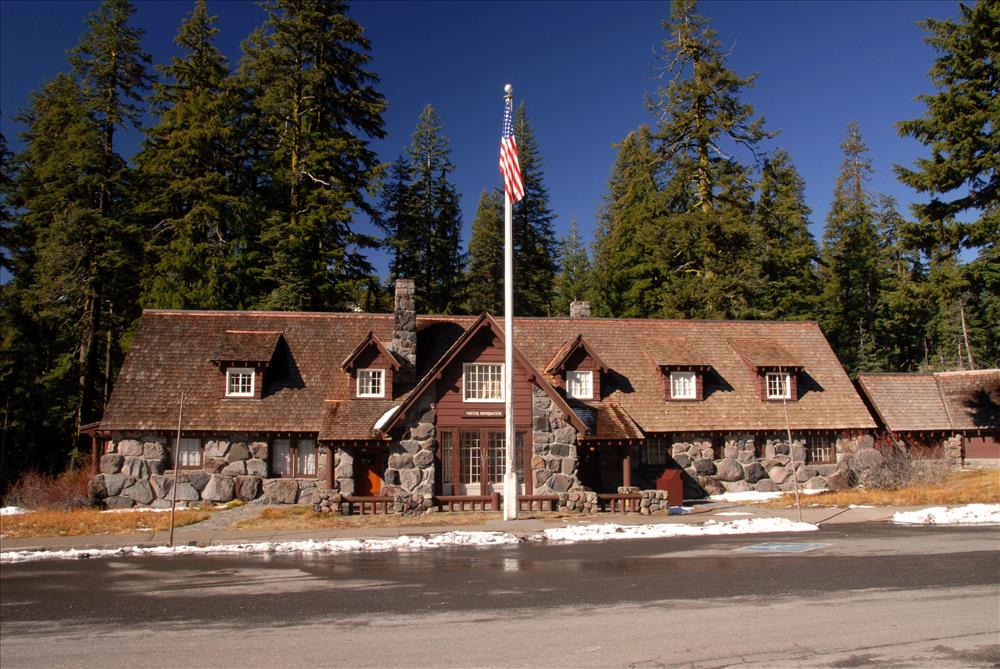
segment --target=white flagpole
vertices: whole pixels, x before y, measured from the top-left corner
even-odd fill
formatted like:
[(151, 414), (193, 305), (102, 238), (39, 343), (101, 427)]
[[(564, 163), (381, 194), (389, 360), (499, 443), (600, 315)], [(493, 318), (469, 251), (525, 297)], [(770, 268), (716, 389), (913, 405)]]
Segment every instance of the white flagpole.
[[(516, 520), (518, 509), (517, 497), (518, 493), (517, 476), (514, 464), (516, 443), (514, 413), (513, 372), (513, 311), (512, 204), (510, 196), (505, 187), (504, 262), (504, 328), (505, 350), (504, 380), (505, 390), (505, 466), (503, 492), (503, 520)], [(505, 104), (512, 105), (512, 86), (508, 83), (505, 87)]]

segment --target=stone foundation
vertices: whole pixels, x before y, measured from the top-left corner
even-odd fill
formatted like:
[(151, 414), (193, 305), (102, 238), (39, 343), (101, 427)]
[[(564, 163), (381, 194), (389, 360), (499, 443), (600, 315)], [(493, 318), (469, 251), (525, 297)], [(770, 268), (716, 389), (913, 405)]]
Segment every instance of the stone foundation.
[(434, 452), (436, 447), (436, 413), (431, 404), (430, 397), (426, 397), (414, 407), (404, 424), (400, 439), (393, 441), (390, 446), (390, 452), (384, 478), (385, 486), (380, 494), (384, 496), (399, 497), (421, 496), (429, 498), (434, 493), (435, 466)]
[(195, 506), (203, 502), (219, 504), (235, 500), (257, 504), (284, 504), (311, 503), (326, 473), (326, 448), (317, 448), (317, 478), (269, 478), (269, 448), (267, 443), (240, 435), (231, 435), (206, 441), (203, 449), (202, 468), (178, 471), (176, 493), (174, 489), (174, 473), (170, 466), (167, 437), (159, 435), (126, 435), (112, 441), (100, 459), (100, 473), (89, 481), (89, 495), (109, 508), (129, 508), (134, 507), (169, 508), (176, 494), (177, 507)]
[(533, 479), (533, 494), (540, 495), (562, 494), (582, 488), (577, 476), (577, 430), (564, 421), (560, 410), (539, 386), (532, 384), (532, 457), (530, 463), (530, 468)]

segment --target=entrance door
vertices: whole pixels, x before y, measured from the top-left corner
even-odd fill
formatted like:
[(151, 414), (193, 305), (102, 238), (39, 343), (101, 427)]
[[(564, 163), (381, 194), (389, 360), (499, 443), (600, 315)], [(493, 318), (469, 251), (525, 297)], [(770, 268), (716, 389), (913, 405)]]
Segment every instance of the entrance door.
[[(475, 495), (486, 495), (502, 490), (505, 465), (505, 432), (494, 428), (451, 430), (443, 428), (438, 430), (441, 447), (441, 477), (440, 488), (442, 494)], [(517, 435), (517, 449), (515, 453), (515, 468), (518, 480), (518, 487), (523, 495), (524, 489), (525, 440), (523, 431)]]
[(384, 457), (377, 453), (361, 453), (355, 459), (356, 495), (361, 496), (378, 496), (384, 483), (383, 478), (385, 467)]

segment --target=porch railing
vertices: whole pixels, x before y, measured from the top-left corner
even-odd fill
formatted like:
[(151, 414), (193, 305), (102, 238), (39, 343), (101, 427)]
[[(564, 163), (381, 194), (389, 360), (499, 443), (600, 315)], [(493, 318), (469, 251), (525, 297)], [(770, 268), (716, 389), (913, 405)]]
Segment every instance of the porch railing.
[(627, 513), (639, 511), (642, 496), (638, 494), (598, 494), (598, 507), (600, 511), (604, 511), (612, 513)]
[[(442, 511), (453, 512), (498, 512), (502, 510), (502, 494), (498, 492), (490, 495), (435, 495), (432, 503)], [(343, 500), (347, 508), (343, 510), (350, 514), (364, 515), (395, 514), (394, 498), (385, 496), (345, 496)], [(639, 511), (642, 497), (638, 494), (598, 494), (598, 508), (600, 512), (621, 513), (633, 513)], [(555, 495), (518, 495), (518, 511), (553, 512), (557, 510), (559, 497)]]

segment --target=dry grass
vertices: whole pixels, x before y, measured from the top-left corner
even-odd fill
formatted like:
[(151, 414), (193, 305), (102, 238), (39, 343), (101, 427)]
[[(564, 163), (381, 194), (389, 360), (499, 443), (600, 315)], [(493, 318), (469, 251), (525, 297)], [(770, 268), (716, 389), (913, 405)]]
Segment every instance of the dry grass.
[(52, 475), (31, 471), (24, 473), (10, 488), (4, 498), (5, 505), (17, 506), (32, 509), (66, 509), (77, 508), (88, 505), (88, 483), (90, 476), (89, 467), (85, 465), (70, 469), (58, 475)]
[[(893, 490), (871, 490), (856, 488), (804, 496), (803, 503), (813, 506), (847, 507), (852, 504), (878, 506), (951, 506), (975, 503), (1000, 503), (1000, 472), (996, 469), (978, 469), (951, 473), (938, 482), (911, 485)], [(786, 508), (794, 505), (794, 495), (787, 495), (761, 504), (769, 508)]]
[[(357, 515), (345, 516), (338, 514), (316, 512), (310, 506), (290, 506), (292, 507), (264, 508), (257, 517), (242, 520), (234, 524), (230, 529), (249, 530), (310, 530), (378, 527), (410, 527), (433, 526), (473, 525), (500, 518), (500, 513), (482, 512), (442, 512), (417, 516), (383, 515)], [(533, 512), (528, 514), (519, 514), (519, 518), (555, 517), (559, 514)]]
[[(169, 512), (147, 512), (103, 513), (95, 509), (58, 510), (42, 509), (32, 513), (0, 517), (0, 537), (5, 539), (66, 536), (124, 534), (168, 530), (170, 521)], [(206, 519), (210, 514), (207, 510), (177, 510), (175, 520), (175, 526), (189, 525)]]

